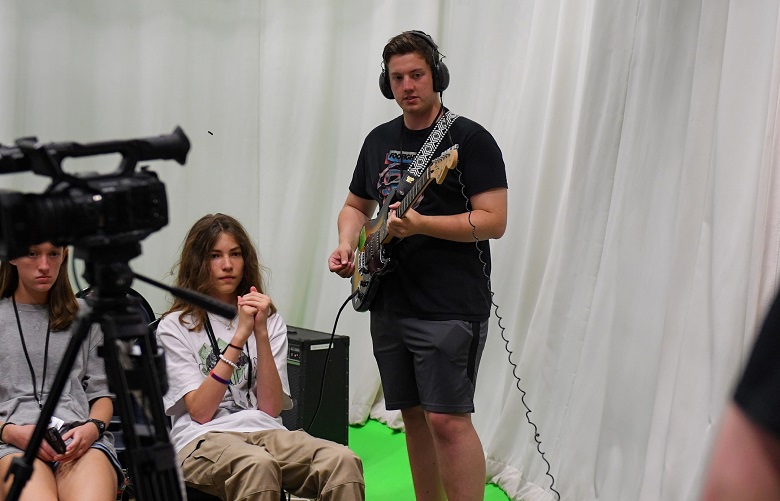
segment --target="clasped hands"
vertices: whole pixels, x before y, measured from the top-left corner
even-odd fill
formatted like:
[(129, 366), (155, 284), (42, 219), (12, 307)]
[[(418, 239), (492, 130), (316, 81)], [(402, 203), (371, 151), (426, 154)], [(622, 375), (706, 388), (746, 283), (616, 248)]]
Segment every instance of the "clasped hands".
[(255, 286), (252, 286), (249, 293), (237, 297), (237, 301), (239, 321), (236, 335), (241, 337), (242, 345), (246, 341), (253, 332), (257, 335), (267, 334), (267, 321), (271, 308), (272, 302), (270, 297), (259, 292)]

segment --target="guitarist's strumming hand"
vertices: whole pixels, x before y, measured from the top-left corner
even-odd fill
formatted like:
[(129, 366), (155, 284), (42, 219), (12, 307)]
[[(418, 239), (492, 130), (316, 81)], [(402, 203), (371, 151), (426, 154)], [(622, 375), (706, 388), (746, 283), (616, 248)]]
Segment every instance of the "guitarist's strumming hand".
[(346, 244), (340, 244), (331, 254), (328, 261), (329, 270), (344, 278), (352, 276), (355, 270), (354, 259), (354, 251), (350, 245)]
[(339, 243), (337, 247), (328, 258), (328, 264), (329, 270), (343, 278), (350, 278), (355, 271), (355, 250), (359, 245), (360, 236), (363, 232), (364, 225), (369, 221), (370, 216), (376, 209), (377, 203), (369, 199), (363, 199), (350, 192), (338, 217)]

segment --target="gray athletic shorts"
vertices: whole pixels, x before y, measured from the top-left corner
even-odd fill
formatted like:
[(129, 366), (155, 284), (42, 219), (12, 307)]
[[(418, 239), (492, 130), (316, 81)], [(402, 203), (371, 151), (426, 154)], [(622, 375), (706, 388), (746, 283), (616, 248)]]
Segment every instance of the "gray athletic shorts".
[(374, 354), (378, 364), (387, 409), (392, 410), (409, 408), (420, 405), (424, 410), (441, 413), (474, 413), (473, 400), (479, 363), (487, 337), (488, 320), (474, 322), (458, 320), (432, 321), (400, 316), (396, 314), (382, 311), (372, 311), (370, 323)]

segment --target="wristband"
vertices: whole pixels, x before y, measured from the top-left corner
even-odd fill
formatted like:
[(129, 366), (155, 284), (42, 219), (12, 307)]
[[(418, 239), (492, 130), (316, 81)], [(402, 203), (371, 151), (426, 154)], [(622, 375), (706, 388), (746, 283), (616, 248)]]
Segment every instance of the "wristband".
[(238, 365), (225, 357), (223, 354), (219, 354), (219, 359), (227, 364), (236, 370), (238, 369)]
[[(231, 347), (239, 351), (243, 351), (243, 348), (237, 346), (231, 343), (228, 343), (227, 347)], [(227, 348), (226, 346), (225, 351)], [(224, 354), (224, 351), (223, 352)]]
[(99, 438), (99, 440), (103, 438), (106, 430), (106, 424), (104, 421), (94, 418), (90, 418), (84, 423), (93, 423), (97, 427), (99, 435), (98, 440)]
[(218, 375), (212, 370), (209, 375), (215, 380), (225, 385), (230, 385), (230, 381), (223, 378)]

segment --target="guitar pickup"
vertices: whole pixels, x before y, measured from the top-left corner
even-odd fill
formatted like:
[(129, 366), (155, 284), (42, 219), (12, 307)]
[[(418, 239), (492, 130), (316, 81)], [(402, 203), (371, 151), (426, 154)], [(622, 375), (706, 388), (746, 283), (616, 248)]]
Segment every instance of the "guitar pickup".
[(368, 271), (366, 263), (365, 253), (361, 251), (358, 255), (357, 262), (357, 268), (358, 272), (361, 276), (366, 274), (369, 272)]

